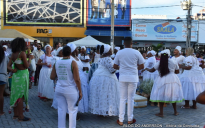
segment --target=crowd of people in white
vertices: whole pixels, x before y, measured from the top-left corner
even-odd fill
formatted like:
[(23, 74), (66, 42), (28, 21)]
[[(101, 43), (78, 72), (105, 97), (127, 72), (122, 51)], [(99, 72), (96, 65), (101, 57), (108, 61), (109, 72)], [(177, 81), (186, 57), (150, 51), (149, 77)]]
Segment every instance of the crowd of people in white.
[[(181, 47), (177, 46), (174, 51), (174, 56), (170, 57), (170, 50), (166, 49), (158, 53), (152, 50), (147, 52), (147, 56), (143, 57), (141, 53), (137, 50), (132, 49), (132, 39), (128, 37), (124, 39), (124, 44), (125, 48), (121, 50), (117, 46), (113, 53), (110, 45), (95, 46), (97, 50), (94, 54), (92, 60), (92, 64), (89, 63), (90, 59), (86, 52), (86, 47), (82, 45), (80, 55), (78, 52), (78, 48), (75, 44), (69, 43), (63, 47), (60, 46), (53, 51), (50, 45), (45, 45), (45, 55), (41, 48), (42, 47), (39, 43), (36, 48), (32, 53), (36, 62), (35, 79), (35, 85), (38, 85), (38, 96), (45, 101), (52, 99), (53, 100), (52, 107), (58, 110), (58, 128), (66, 128), (66, 113), (69, 114), (69, 128), (75, 128), (76, 126), (77, 113), (90, 113), (105, 116), (119, 116), (118, 124), (123, 125), (125, 113), (125, 107), (127, 102), (127, 108), (128, 124), (132, 124), (136, 122), (133, 115), (134, 103), (134, 98), (139, 80), (139, 72), (144, 80), (154, 80), (154, 84), (151, 92), (150, 101), (155, 102), (159, 102), (160, 112), (155, 116), (163, 117), (163, 107), (164, 103), (172, 103), (174, 110), (174, 115), (178, 115), (176, 104), (185, 100), (185, 105), (181, 106), (181, 108), (190, 108), (197, 109), (196, 102), (196, 97), (205, 90), (205, 76), (203, 71), (204, 65), (204, 61), (200, 60), (195, 57), (193, 48), (186, 48), (186, 57), (181, 55)], [(160, 60), (156, 61), (156, 54), (160, 55)], [(189, 101), (193, 101), (193, 105), (189, 106)], [(38, 72), (39, 74), (39, 81), (38, 78)], [(6, 51), (5, 54), (7, 56)]]

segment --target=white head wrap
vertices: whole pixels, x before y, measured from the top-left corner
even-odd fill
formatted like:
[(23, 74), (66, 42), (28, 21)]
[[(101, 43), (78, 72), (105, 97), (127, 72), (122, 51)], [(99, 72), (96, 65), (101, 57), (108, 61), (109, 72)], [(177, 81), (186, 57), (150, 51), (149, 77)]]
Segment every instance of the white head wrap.
[(7, 49), (8, 48), (7, 45), (3, 45), (3, 47)]
[(66, 45), (69, 46), (71, 49), (71, 54), (74, 50), (75, 52), (75, 49), (78, 47), (74, 44), (72, 43), (70, 43)]
[(168, 54), (169, 57), (170, 55), (170, 50), (168, 49), (166, 49), (162, 51), (161, 54)]
[(44, 47), (45, 51), (47, 47), (51, 47), (50, 48), (52, 51), (52, 47), (49, 45), (47, 45)]
[(107, 53), (107, 51), (108, 53), (111, 47), (111, 46), (107, 44), (105, 45), (104, 46), (104, 50), (103, 54)]
[(59, 53), (63, 48), (64, 47), (59, 47), (56, 52), (56, 55), (60, 54)]
[(158, 56), (161, 56), (161, 52), (158, 52)]
[(156, 54), (157, 53), (153, 50), (151, 50), (150, 52), (154, 57)]
[(115, 49), (119, 51), (120, 49), (120, 47), (115, 47)]
[(178, 46), (174, 49), (177, 49), (181, 55), (181, 46)]
[(85, 46), (81, 46), (81, 49), (85, 49), (86, 51), (86, 47)]

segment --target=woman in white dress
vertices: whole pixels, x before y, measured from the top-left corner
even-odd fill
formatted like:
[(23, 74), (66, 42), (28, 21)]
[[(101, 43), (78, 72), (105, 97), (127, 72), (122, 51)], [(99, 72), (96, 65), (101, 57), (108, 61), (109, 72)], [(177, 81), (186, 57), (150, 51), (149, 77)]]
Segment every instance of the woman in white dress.
[(83, 46), (81, 48), (81, 54), (77, 57), (79, 57), (83, 64), (83, 70), (88, 72), (90, 69), (90, 65), (89, 61), (90, 59), (89, 55), (86, 54), (86, 48), (87, 47)]
[(77, 63), (78, 67), (79, 73), (81, 84), (81, 88), (83, 96), (83, 97), (79, 103), (78, 108), (78, 112), (83, 113), (89, 112), (88, 111), (88, 80), (84, 72), (83, 71), (83, 65), (81, 61), (77, 56), (78, 54), (78, 50), (75, 44), (69, 43), (70, 44), (66, 44), (71, 48), (71, 58)]
[(101, 58), (100, 58), (98, 63), (99, 67), (98, 68), (94, 73), (89, 84), (90, 88), (89, 105), (89, 111), (94, 114), (106, 116), (118, 116), (119, 114), (119, 87), (117, 78), (115, 74), (115, 70), (113, 67), (113, 62), (111, 58), (109, 57), (112, 53), (111, 46), (109, 45), (102, 45), (100, 49)]
[(199, 67), (199, 62), (196, 57), (193, 56), (194, 50), (193, 48), (189, 47), (186, 51), (186, 56), (187, 56), (184, 60), (183, 65), (179, 66), (183, 69), (184, 69), (183, 73), (179, 76), (182, 85), (185, 102), (185, 105), (180, 107), (183, 108), (190, 108), (189, 103), (190, 100), (194, 101), (193, 102), (193, 106), (190, 107), (197, 110), (196, 102), (196, 98), (201, 92), (205, 90), (205, 76), (203, 72), (201, 67)]
[(54, 95), (54, 91), (53, 80), (50, 79), (50, 75), (52, 70), (52, 67), (55, 62), (55, 60), (53, 56), (51, 54), (51, 49), (52, 49), (50, 45), (47, 45), (45, 46), (46, 54), (42, 55), (38, 61), (37, 65), (42, 65), (42, 70), (41, 68), (40, 74), (38, 88), (38, 96), (42, 99), (53, 99)]
[[(183, 61), (184, 61), (185, 57), (181, 55), (181, 47), (179, 46), (177, 46), (174, 51), (174, 55), (171, 59), (175, 61), (176, 61), (177, 64), (182, 65)], [(181, 69), (180, 67), (178, 77), (182, 72), (182, 67)]]
[[(148, 58), (145, 63), (145, 68), (146, 70), (146, 68), (151, 69), (155, 66), (156, 62), (156, 58), (155, 57), (156, 53), (153, 49), (152, 51), (149, 51), (148, 54)], [(143, 81), (148, 80), (155, 80), (157, 78), (159, 74), (157, 70), (155, 72), (151, 72), (144, 70), (141, 72), (143, 72), (142, 77), (143, 75)]]
[(156, 79), (153, 86), (151, 93), (150, 100), (152, 102), (159, 102), (160, 108), (160, 113), (156, 114), (156, 116), (163, 117), (163, 109), (164, 103), (172, 103), (174, 110), (174, 115), (178, 115), (176, 107), (176, 103), (182, 102), (183, 100), (183, 95), (182, 86), (178, 77), (175, 73), (179, 73), (179, 67), (177, 63), (169, 58), (170, 54), (170, 51), (167, 49), (161, 52), (161, 57), (160, 62), (159, 62), (151, 69), (145, 69), (148, 71), (153, 72), (157, 70), (159, 70), (160, 74)]

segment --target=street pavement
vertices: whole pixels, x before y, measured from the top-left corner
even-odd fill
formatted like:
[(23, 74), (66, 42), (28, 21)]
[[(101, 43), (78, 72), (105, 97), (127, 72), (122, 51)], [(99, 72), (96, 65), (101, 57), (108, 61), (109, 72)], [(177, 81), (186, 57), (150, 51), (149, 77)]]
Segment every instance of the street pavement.
[[(134, 108), (134, 117), (137, 121), (136, 124), (131, 125), (127, 125), (127, 117), (125, 116), (124, 126), (119, 126), (116, 122), (119, 117), (103, 117), (95, 115), (89, 113), (85, 114), (79, 114), (80, 119), (77, 123), (77, 128), (108, 128), (139, 127), (154, 127), (152, 128), (163, 127), (167, 128), (178, 127), (189, 128), (193, 127), (198, 128), (203, 128), (205, 124), (205, 105), (198, 104), (198, 110), (190, 109), (181, 109), (180, 106), (184, 104), (178, 102), (177, 107), (179, 114), (178, 116), (174, 116), (173, 113), (172, 105), (168, 105), (168, 106), (164, 108), (164, 118), (156, 117), (155, 114), (159, 112), (159, 108), (156, 106), (154, 107), (150, 106), (143, 108)], [(38, 87), (33, 85), (33, 88), (29, 90), (29, 99), (30, 111), (24, 113), (26, 116), (31, 118), (31, 121), (25, 122), (20, 122), (12, 119), (13, 113), (11, 114), (8, 113), (9, 107), (9, 97), (5, 97), (4, 106), (5, 115), (0, 116), (0, 128), (57, 128), (58, 119), (57, 114), (57, 110), (51, 107), (52, 101), (45, 102), (41, 100), (37, 97), (37, 93)], [(69, 124), (69, 119), (67, 115), (67, 128)]]

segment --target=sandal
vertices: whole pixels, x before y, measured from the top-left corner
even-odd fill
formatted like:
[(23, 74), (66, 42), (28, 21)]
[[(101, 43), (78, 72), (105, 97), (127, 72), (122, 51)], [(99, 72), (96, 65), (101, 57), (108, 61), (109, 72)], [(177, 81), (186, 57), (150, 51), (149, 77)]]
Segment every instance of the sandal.
[(183, 109), (190, 109), (190, 107), (181, 106), (180, 108)]
[(17, 116), (13, 116), (13, 120), (17, 119), (19, 117)]
[(32, 118), (25, 117), (22, 119), (18, 119), (18, 122), (25, 121), (30, 121), (31, 119)]
[(128, 121), (128, 124), (134, 124), (136, 121), (136, 119), (131, 120), (133, 121)]
[(121, 122), (118, 120), (117, 119), (117, 124), (121, 126), (123, 126), (123, 122)]
[(157, 116), (163, 118), (164, 116), (159, 114), (155, 114), (155, 116)]

